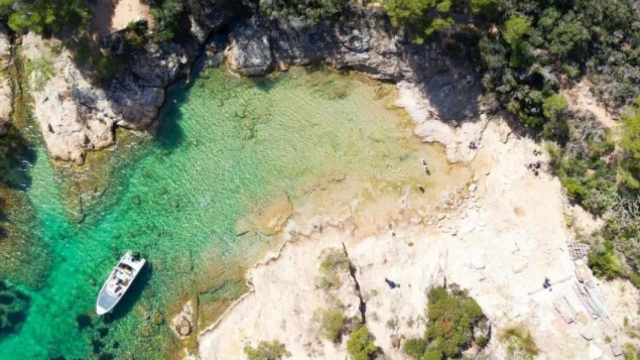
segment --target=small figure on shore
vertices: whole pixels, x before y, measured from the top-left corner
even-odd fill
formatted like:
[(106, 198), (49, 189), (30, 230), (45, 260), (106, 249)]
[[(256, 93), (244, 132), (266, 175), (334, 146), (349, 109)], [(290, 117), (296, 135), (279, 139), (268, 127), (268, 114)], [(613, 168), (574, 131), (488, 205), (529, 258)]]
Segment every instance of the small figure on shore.
[(400, 284), (398, 284), (386, 278), (385, 277), (385, 281), (391, 290), (392, 289), (399, 288), (400, 286)]
[(552, 286), (549, 279), (546, 276), (544, 280), (543, 287), (545, 289), (549, 289), (550, 293), (552, 290)]
[(533, 172), (535, 176), (537, 176), (539, 175), (539, 171), (541, 168), (541, 163), (542, 162), (538, 161), (534, 163), (532, 162), (527, 163), (524, 165), (528, 168), (527, 169)]
[(477, 150), (477, 146), (475, 141), (470, 141), (469, 145), (469, 149), (473, 150)]
[(423, 157), (421, 160), (425, 173), (428, 173), (426, 174), (430, 175), (430, 171), (427, 164), (426, 160)]

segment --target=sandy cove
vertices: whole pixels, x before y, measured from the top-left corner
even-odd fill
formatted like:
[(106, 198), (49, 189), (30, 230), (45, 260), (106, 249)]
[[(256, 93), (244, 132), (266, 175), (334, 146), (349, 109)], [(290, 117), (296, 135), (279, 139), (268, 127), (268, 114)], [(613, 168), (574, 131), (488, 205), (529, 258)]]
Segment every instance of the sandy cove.
[[(398, 339), (421, 336), (425, 329), (426, 288), (448, 281), (468, 289), (490, 319), (494, 334), (485, 352), (492, 359), (507, 359), (506, 350), (495, 335), (504, 327), (521, 323), (530, 330), (541, 350), (539, 359), (614, 359), (608, 338), (623, 344), (631, 340), (622, 328), (626, 317), (633, 326), (637, 319), (639, 293), (631, 284), (620, 280), (603, 283), (604, 299), (611, 316), (611, 322), (590, 319), (572, 324), (565, 323), (552, 303), (564, 296), (578, 312), (586, 311), (571, 289), (576, 267), (567, 250), (567, 241), (572, 239), (577, 228), (592, 229), (598, 224), (580, 208), (569, 205), (558, 180), (544, 171), (537, 177), (524, 167), (526, 162), (547, 160), (544, 155), (534, 156), (534, 150), (541, 148), (532, 139), (516, 137), (502, 118), (488, 119), (483, 115), (477, 121), (465, 122), (454, 129), (439, 120), (419, 91), (408, 83), (400, 83), (398, 105), (405, 108), (417, 124), (414, 133), (426, 142), (436, 141), (445, 145), (448, 160), (467, 163), (468, 172), (450, 175), (430, 185), (430, 190), (436, 190), (431, 202), (408, 191), (405, 196), (371, 201), (356, 215), (348, 205), (337, 211), (334, 217), (318, 216), (313, 207), (294, 205), (295, 213), (285, 226), (285, 246), (250, 271), (246, 277), (253, 290), (244, 296), (217, 321), (198, 334), (199, 358), (203, 360), (245, 359), (242, 347), (264, 341), (278, 340), (285, 344), (293, 359), (347, 359), (345, 338), (337, 345), (320, 337), (314, 315), (319, 310), (339, 306), (348, 318), (366, 316), (366, 325), (375, 336), (377, 344), (389, 359), (408, 359), (398, 344)], [(341, 274), (342, 284), (338, 290), (326, 291), (317, 286), (322, 250), (332, 247), (346, 253), (356, 270), (353, 274)], [(530, 293), (540, 288), (545, 276), (553, 282), (572, 277), (549, 292)], [(362, 222), (374, 223), (377, 231), (362, 232)], [(401, 285), (391, 290), (385, 282), (386, 277)], [(469, 150), (468, 143), (473, 140), (479, 145), (477, 150)], [(592, 333), (593, 341), (584, 340), (583, 333)], [(353, 198), (351, 203), (359, 203), (363, 199)], [(567, 219), (573, 224), (569, 229)]]

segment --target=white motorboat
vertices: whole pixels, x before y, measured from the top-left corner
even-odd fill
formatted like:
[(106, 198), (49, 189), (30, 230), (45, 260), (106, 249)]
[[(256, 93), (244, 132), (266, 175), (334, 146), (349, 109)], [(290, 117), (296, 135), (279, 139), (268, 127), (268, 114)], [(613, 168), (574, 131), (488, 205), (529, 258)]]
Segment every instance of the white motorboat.
[(114, 268), (108, 278), (105, 282), (98, 296), (96, 307), (96, 311), (98, 315), (102, 315), (112, 310), (118, 303), (131, 286), (134, 280), (140, 272), (146, 262), (147, 261), (137, 255), (133, 255), (129, 249)]

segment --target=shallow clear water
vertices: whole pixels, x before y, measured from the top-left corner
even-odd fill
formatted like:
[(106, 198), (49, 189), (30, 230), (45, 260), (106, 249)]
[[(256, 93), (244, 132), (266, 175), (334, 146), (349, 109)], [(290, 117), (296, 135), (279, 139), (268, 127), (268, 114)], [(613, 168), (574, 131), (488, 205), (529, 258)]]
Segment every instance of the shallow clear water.
[[(46, 270), (36, 266), (21, 287), (31, 298), (28, 316), (19, 333), (0, 339), (0, 360), (47, 359), (63, 356), (67, 359), (109, 359), (111, 354), (118, 359), (159, 359), (173, 353), (183, 345), (170, 332), (167, 319), (188, 299), (200, 298), (201, 319), (206, 319), (242, 293), (244, 288), (240, 281), (245, 266), (256, 261), (263, 250), (275, 244), (277, 239), (254, 231), (242, 236), (237, 236), (237, 223), (276, 196), (297, 194), (296, 189), (313, 180), (341, 172), (355, 178), (395, 181), (403, 178), (410, 164), (415, 167), (422, 155), (416, 151), (420, 146), (396, 111), (386, 110), (385, 101), (376, 98), (388, 85), (380, 87), (349, 77), (323, 71), (309, 73), (297, 68), (288, 74), (255, 81), (238, 79), (220, 70), (212, 70), (188, 86), (174, 88), (163, 111), (162, 124), (155, 137), (141, 142), (135, 158), (122, 161), (111, 176), (112, 185), (99, 206), (92, 207), (82, 223), (71, 221), (64, 199), (67, 193), (42, 148), (38, 148), (38, 159), (31, 169), (32, 183), (27, 193), (37, 216), (36, 226), (32, 222), (21, 224), (38, 239), (43, 254), (33, 260), (48, 262)], [(95, 299), (103, 280), (119, 257), (127, 248), (142, 252), (151, 264), (113, 315), (103, 318), (94, 317)], [(2, 277), (25, 280), (28, 276), (13, 277), (0, 273)]]

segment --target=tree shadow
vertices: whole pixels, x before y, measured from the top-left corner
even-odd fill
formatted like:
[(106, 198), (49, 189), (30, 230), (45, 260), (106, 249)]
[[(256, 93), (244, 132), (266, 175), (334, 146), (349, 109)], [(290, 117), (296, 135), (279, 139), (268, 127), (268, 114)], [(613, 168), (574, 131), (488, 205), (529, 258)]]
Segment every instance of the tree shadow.
[(140, 299), (151, 278), (153, 271), (151, 263), (147, 262), (146, 266), (143, 267), (131, 286), (124, 296), (124, 297), (115, 307), (112, 312), (105, 315), (104, 318), (104, 323), (107, 324), (121, 319), (131, 312), (135, 305)]

